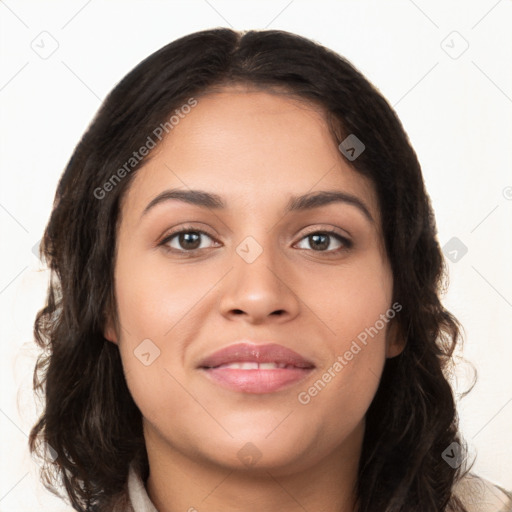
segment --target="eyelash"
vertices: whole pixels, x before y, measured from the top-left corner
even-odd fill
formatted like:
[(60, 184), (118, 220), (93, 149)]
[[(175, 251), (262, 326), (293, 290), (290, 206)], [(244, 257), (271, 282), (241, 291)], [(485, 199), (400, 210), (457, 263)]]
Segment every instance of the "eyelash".
[[(171, 233), (160, 242), (157, 246), (162, 246), (165, 251), (171, 253), (180, 253), (184, 255), (188, 255), (193, 256), (195, 253), (204, 249), (197, 249), (187, 250), (170, 248), (167, 244), (176, 237), (181, 234), (188, 233), (193, 233), (205, 235), (215, 241), (215, 238), (207, 232), (193, 227), (185, 227), (178, 231)], [(327, 250), (315, 251), (312, 249), (301, 249), (304, 250), (310, 250), (317, 253), (325, 253), (329, 255), (336, 255), (349, 250), (353, 247), (353, 242), (334, 231), (330, 230), (317, 230), (306, 234), (299, 240), (301, 241), (311, 236), (320, 234), (329, 236), (337, 239), (345, 246), (335, 250)]]

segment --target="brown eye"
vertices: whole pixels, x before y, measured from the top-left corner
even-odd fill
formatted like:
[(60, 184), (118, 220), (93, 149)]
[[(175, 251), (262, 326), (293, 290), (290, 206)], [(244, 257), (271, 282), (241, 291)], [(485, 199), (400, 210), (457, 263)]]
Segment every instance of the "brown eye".
[[(317, 252), (337, 252), (341, 250), (352, 248), (352, 242), (335, 232), (329, 231), (326, 232), (322, 231), (317, 232), (311, 233), (305, 236), (302, 240), (308, 240), (309, 247), (300, 247), (304, 249), (310, 249)], [(337, 240), (339, 245), (337, 247), (329, 249), (332, 244), (333, 239)]]
[(205, 237), (212, 240), (213, 238), (207, 233), (201, 230), (189, 229), (183, 229), (183, 230), (173, 233), (165, 238), (159, 245), (163, 246), (170, 251), (183, 252), (191, 252), (202, 249), (207, 248), (207, 246), (202, 246)]

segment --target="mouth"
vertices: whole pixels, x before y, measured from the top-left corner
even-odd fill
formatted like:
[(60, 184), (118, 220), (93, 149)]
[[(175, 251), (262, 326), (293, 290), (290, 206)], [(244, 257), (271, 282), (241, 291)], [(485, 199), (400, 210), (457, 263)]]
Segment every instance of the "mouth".
[(201, 361), (198, 367), (211, 381), (225, 388), (235, 391), (249, 393), (269, 393), (278, 391), (291, 386), (306, 378), (316, 367), (313, 363), (292, 350), (277, 344), (256, 345), (251, 343), (239, 343), (227, 347), (218, 351)]

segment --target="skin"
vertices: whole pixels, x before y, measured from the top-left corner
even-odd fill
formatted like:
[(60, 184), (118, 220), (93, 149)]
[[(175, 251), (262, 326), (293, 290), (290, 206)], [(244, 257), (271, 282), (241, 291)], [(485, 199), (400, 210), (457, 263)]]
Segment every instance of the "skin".
[[(373, 184), (351, 168), (334, 143), (320, 110), (285, 95), (232, 86), (200, 97), (197, 106), (181, 120), (135, 176), (122, 202), (115, 268), (115, 291), (120, 330), (108, 322), (104, 335), (119, 347), (129, 389), (142, 414), (150, 468), (147, 491), (159, 512), (198, 511), (257, 511), (261, 510), (347, 512), (354, 510), (354, 488), (364, 429), (364, 416), (376, 392), (386, 357), (395, 357), (403, 348), (390, 322), (306, 405), (299, 403), (297, 394), (309, 388), (348, 349), (357, 335), (375, 323), (392, 305), (393, 277), (383, 246), (379, 208)], [(272, 394), (249, 394), (225, 389), (210, 381), (196, 368), (202, 358), (241, 339), (283, 344), (315, 363), (316, 368), (307, 379)], [(306, 211), (284, 213), (289, 197), (320, 190), (338, 190), (355, 195), (367, 206), (373, 221), (349, 203), (333, 203)], [(213, 210), (175, 200), (163, 202), (142, 216), (143, 210), (156, 195), (169, 188), (198, 189), (221, 195), (228, 206), (225, 210)], [(179, 236), (166, 243), (173, 253), (158, 244), (174, 231), (190, 227), (207, 231), (193, 253)], [(263, 251), (251, 264), (240, 257), (235, 248), (248, 236), (255, 239)], [(147, 367), (133, 352), (147, 338), (161, 351)], [(351, 249), (331, 236), (319, 250), (308, 234), (334, 230), (354, 243)], [(249, 442), (258, 461), (247, 464), (237, 453)]]

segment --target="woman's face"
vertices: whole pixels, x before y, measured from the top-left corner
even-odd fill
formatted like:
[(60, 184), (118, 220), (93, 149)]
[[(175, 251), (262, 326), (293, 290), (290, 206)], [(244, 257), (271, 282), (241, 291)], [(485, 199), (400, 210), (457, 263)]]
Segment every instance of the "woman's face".
[[(357, 461), (364, 428), (364, 417), (376, 391), (386, 357), (392, 357), (401, 350), (388, 321), (396, 312), (392, 307), (393, 276), (384, 249), (377, 198), (372, 183), (353, 170), (332, 139), (321, 113), (284, 95), (233, 87), (198, 98), (198, 104), (175, 125), (144, 167), (137, 172), (123, 202), (117, 244), (114, 286), (121, 329), (117, 334), (109, 323), (104, 336), (118, 344), (129, 389), (143, 416), (147, 451), (179, 455), (188, 459), (233, 468), (274, 468), (274, 474), (311, 467), (329, 456)], [(212, 200), (207, 206), (170, 197), (146, 207), (159, 195), (172, 189), (186, 195), (196, 191), (217, 196), (222, 208)], [(239, 342), (257, 346), (276, 344), (297, 353), (296, 361), (279, 351), (233, 351), (205, 362), (210, 356)], [(346, 195), (350, 200), (305, 201), (321, 191)], [(236, 361), (254, 363), (236, 368)], [(170, 236), (182, 230), (189, 234)], [(204, 201), (206, 194), (193, 196)], [(268, 363), (258, 367), (258, 359)]]

